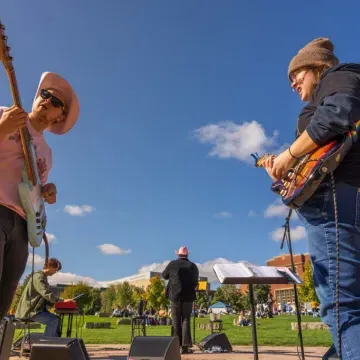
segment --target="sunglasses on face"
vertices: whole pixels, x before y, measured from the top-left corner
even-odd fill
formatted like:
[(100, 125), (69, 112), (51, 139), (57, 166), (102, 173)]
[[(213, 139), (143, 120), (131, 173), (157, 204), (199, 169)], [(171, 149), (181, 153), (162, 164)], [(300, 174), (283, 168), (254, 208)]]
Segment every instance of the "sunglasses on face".
[(46, 100), (50, 98), (51, 99), (51, 103), (54, 107), (58, 108), (60, 107), (64, 110), (65, 110), (65, 106), (63, 102), (59, 99), (51, 94), (48, 90), (44, 89), (43, 88), (40, 92), (40, 96), (44, 99)]

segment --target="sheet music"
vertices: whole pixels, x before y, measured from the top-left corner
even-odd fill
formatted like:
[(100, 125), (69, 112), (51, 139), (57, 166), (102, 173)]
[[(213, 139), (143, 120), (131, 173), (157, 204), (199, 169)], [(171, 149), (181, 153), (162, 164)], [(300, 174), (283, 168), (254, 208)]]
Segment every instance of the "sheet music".
[(263, 266), (257, 266), (244, 261), (238, 263), (234, 264), (215, 264), (214, 271), (220, 282), (223, 283), (230, 279), (237, 280), (253, 278), (264, 279), (279, 279), (283, 278), (287, 279), (289, 283), (294, 283), (301, 284), (303, 281), (296, 275), (292, 273), (289, 269), (285, 267)]
[(220, 282), (223, 282), (225, 278), (232, 277), (245, 277), (247, 278), (253, 276), (254, 274), (250, 271), (245, 262), (239, 262), (241, 263), (233, 264), (215, 264), (214, 269), (215, 272)]

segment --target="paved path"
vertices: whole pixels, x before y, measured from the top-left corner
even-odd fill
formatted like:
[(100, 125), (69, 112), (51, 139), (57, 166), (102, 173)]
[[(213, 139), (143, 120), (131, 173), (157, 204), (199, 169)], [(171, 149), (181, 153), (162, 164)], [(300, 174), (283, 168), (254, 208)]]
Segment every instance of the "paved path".
[[(235, 359), (242, 360), (253, 360), (254, 358), (251, 346), (233, 346), (234, 352), (227, 354), (223, 353), (217, 354), (210, 354), (197, 351), (193, 354), (189, 355), (183, 355), (181, 359), (186, 360), (231, 360)], [(90, 357), (93, 360), (126, 360), (129, 349), (129, 345), (117, 345), (87, 345), (86, 347)], [(259, 346), (259, 360), (297, 360), (302, 358), (298, 355), (296, 347), (281, 347)], [(310, 360), (321, 359), (323, 354), (327, 351), (327, 348), (321, 347), (305, 347), (305, 359)], [(9, 359), (13, 360), (27, 359), (16, 356)], [(197, 350), (196, 347), (193, 349)]]

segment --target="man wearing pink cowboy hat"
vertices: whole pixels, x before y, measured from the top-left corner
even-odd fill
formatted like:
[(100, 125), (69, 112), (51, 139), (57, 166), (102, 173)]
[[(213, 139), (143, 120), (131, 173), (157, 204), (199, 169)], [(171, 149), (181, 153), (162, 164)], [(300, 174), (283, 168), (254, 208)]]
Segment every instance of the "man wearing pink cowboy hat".
[(31, 112), (27, 113), (22, 109), (13, 106), (9, 108), (0, 107), (0, 320), (5, 316), (10, 306), (19, 280), (24, 272), (28, 256), (28, 239), (25, 213), (21, 205), (18, 190), (18, 185), (21, 181), (22, 170), (24, 165), (24, 157), (18, 128), (27, 125), (35, 148), (40, 179), (43, 185), (43, 196), (45, 201), (51, 204), (56, 203), (56, 186), (52, 184), (45, 184), (52, 165), (52, 153), (51, 149), (44, 139), (43, 132), (47, 130), (59, 135), (65, 134), (74, 126), (79, 114), (79, 103), (75, 93), (70, 84), (60, 76), (54, 73), (47, 72), (42, 74), (40, 81), (33, 103)]
[(170, 303), (172, 318), (173, 335), (178, 337), (183, 354), (193, 352), (189, 349), (192, 345), (190, 326), (190, 320), (193, 303), (196, 298), (196, 289), (198, 285), (199, 273), (198, 269), (195, 263), (191, 262), (188, 258), (189, 253), (187, 247), (182, 246), (175, 252), (178, 256), (178, 259), (171, 261), (167, 266), (163, 272), (162, 275), (165, 280), (169, 280), (166, 290)]

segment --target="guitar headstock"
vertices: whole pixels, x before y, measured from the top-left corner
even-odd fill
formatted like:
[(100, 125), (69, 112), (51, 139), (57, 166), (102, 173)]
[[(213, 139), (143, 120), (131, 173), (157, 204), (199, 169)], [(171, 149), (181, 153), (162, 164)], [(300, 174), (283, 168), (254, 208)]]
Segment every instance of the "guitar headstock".
[(255, 160), (255, 167), (262, 167), (266, 159), (273, 156), (272, 154), (266, 154), (260, 157), (258, 154), (259, 153), (252, 153), (251, 155)]
[(5, 68), (12, 68), (12, 62), (13, 58), (10, 55), (10, 48), (7, 44), (7, 37), (5, 34), (5, 26), (0, 22), (0, 61), (4, 64)]

